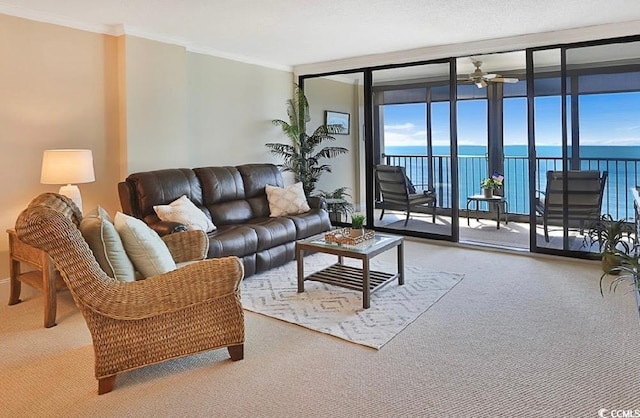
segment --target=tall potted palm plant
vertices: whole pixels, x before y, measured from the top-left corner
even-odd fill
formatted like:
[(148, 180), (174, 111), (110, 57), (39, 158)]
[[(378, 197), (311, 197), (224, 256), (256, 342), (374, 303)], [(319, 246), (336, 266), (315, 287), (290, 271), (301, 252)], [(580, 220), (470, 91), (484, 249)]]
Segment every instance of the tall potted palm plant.
[(305, 194), (309, 196), (314, 190), (316, 184), (323, 173), (331, 171), (331, 166), (320, 161), (348, 153), (348, 149), (342, 147), (322, 146), (323, 142), (336, 139), (331, 135), (341, 132), (341, 125), (320, 125), (312, 134), (307, 134), (306, 124), (310, 121), (309, 105), (302, 89), (296, 83), (293, 98), (287, 101), (287, 111), (289, 122), (278, 119), (271, 121), (274, 125), (279, 126), (292, 143), (287, 144), (279, 143), (267, 143), (266, 146), (270, 149), (271, 153), (280, 157), (285, 161), (278, 166), (284, 171), (293, 173), (296, 181), (302, 183)]

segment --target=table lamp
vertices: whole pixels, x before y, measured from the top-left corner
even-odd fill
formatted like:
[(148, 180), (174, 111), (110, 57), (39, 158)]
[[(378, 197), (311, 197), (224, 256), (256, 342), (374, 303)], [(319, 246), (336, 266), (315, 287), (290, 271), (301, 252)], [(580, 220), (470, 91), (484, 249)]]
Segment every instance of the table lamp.
[(54, 150), (45, 150), (43, 156), (41, 175), (41, 184), (62, 184), (59, 190), (59, 193), (70, 198), (82, 212), (82, 201), (79, 188), (74, 183), (87, 183), (95, 181), (95, 177), (93, 164), (92, 151), (84, 149), (58, 149)]

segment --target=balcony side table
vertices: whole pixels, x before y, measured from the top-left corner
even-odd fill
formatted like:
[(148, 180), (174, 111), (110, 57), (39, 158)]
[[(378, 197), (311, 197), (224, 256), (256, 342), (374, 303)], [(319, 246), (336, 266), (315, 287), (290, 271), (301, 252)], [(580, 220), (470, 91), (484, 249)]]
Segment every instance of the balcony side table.
[[(502, 206), (505, 218), (505, 225), (508, 225), (508, 203), (503, 196), (498, 196), (494, 195), (490, 197), (488, 197), (482, 194), (480, 195), (476, 195), (468, 196), (467, 199), (466, 209), (467, 215), (467, 223), (469, 227), (469, 223), (470, 213), (469, 207), (471, 202), (475, 202), (475, 206), (476, 214), (477, 215), (479, 206), (479, 202), (486, 202), (495, 205), (497, 213), (496, 218), (497, 225), (497, 229), (500, 229), (500, 210)], [(478, 220), (478, 217), (475, 218)]]
[[(56, 270), (53, 262), (49, 255), (45, 252), (29, 245), (20, 240), (17, 236), (14, 229), (7, 230), (9, 238), (10, 276), (10, 296), (8, 305), (14, 305), (20, 302), (21, 284), (24, 283), (42, 291), (44, 298), (44, 327), (49, 328), (55, 326), (57, 305), (56, 292), (67, 288), (60, 275)], [(35, 268), (35, 270), (22, 272), (21, 263), (25, 263)]]

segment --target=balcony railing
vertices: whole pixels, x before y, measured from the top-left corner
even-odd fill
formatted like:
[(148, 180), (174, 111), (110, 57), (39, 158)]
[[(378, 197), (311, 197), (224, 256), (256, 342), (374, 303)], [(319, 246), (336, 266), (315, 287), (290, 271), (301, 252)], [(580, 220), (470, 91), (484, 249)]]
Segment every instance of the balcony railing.
[[(581, 158), (579, 162), (581, 170), (591, 170), (608, 171), (608, 177), (603, 197), (602, 214), (609, 214), (615, 219), (625, 219), (630, 221), (634, 219), (633, 197), (629, 190), (640, 183), (640, 159), (624, 158)], [(432, 156), (431, 177), (429, 173), (429, 157), (410, 155), (383, 155), (385, 164), (405, 167), (407, 175), (417, 187), (425, 189), (431, 183), (435, 189), (438, 197), (438, 207), (451, 209), (451, 179), (450, 175), (451, 157), (442, 155)], [(529, 174), (527, 157), (504, 157), (504, 186), (503, 193), (509, 204), (510, 214), (529, 215)], [(467, 196), (480, 193), (480, 182), (488, 173), (486, 156), (458, 156), (459, 174), (459, 195), (460, 209), (464, 209)], [(536, 158), (536, 177), (535, 182), (537, 191), (544, 191), (546, 187), (546, 171), (551, 170), (563, 170), (562, 158), (545, 158)]]

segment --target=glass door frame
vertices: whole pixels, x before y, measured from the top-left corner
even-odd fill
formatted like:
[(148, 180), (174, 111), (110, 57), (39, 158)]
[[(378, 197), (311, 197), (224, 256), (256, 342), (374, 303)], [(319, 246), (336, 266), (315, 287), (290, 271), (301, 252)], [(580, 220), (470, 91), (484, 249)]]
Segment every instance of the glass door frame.
[(375, 227), (373, 222), (374, 216), (375, 185), (374, 170), (375, 165), (374, 128), (373, 71), (424, 65), (445, 63), (449, 65), (449, 80), (450, 94), (449, 109), (450, 149), (451, 161), (450, 165), (451, 191), (451, 235), (436, 234), (412, 230), (401, 230), (403, 235), (415, 237), (458, 242), (459, 238), (459, 201), (458, 168), (456, 98), (457, 78), (456, 57), (440, 59), (425, 61), (385, 65), (317, 74), (306, 74), (298, 77), (298, 85), (304, 90), (304, 83), (306, 79), (344, 74), (363, 73), (364, 77), (364, 116), (365, 168), (365, 189), (366, 227), (384, 232), (399, 234), (398, 230), (381, 227)]
[[(529, 245), (529, 252), (576, 257), (580, 258), (591, 257), (588, 253), (574, 251), (543, 248), (537, 246), (536, 235), (537, 216), (535, 210), (536, 185), (535, 170), (536, 159), (534, 118), (533, 63), (533, 52), (560, 48), (563, 62), (561, 66), (562, 90), (562, 120), (563, 166), (565, 170), (571, 157), (567, 153), (568, 134), (567, 129), (567, 108), (566, 51), (573, 48), (640, 41), (640, 34), (631, 36), (618, 37), (589, 41), (541, 46), (517, 49), (525, 51), (526, 56), (527, 106), (529, 173), (529, 222), (531, 226)], [(373, 100), (371, 88), (374, 70), (396, 68), (434, 63), (449, 63), (451, 93), (456, 92), (457, 70), (456, 59), (470, 55), (466, 53), (462, 55), (438, 59), (356, 68), (320, 73), (303, 74), (297, 77), (300, 87), (304, 89), (304, 80), (317, 77), (330, 76), (360, 72), (364, 75), (364, 108), (363, 117), (364, 121), (365, 163), (365, 183), (367, 227), (372, 228), (373, 206), (368, 202), (373, 201), (374, 187), (373, 164), (374, 160), (373, 135)], [(450, 106), (451, 175), (452, 183), (452, 225), (451, 236), (433, 235), (412, 231), (403, 232), (409, 236), (459, 242), (459, 172), (457, 126), (457, 94), (451, 94)], [(482, 54), (509, 52), (510, 49), (491, 51), (483, 51)], [(576, 129), (576, 124), (572, 124), (572, 131)], [(573, 105), (571, 112), (576, 113)], [(572, 152), (576, 152), (575, 146)]]
[[(567, 61), (567, 51), (597, 46), (621, 44), (640, 41), (640, 35), (573, 43), (551, 45), (529, 48), (525, 49), (527, 89), (528, 154), (529, 158), (530, 246), (530, 252), (545, 254), (567, 256), (575, 258), (596, 259), (600, 257), (599, 253), (571, 250), (569, 248), (569, 233), (567, 203), (567, 194), (563, 196), (565, 209), (563, 215), (563, 241), (562, 248), (547, 248), (538, 246), (536, 203), (536, 169), (537, 161), (535, 136), (535, 93), (534, 89), (535, 75), (535, 67), (534, 56), (535, 52), (558, 49), (560, 54), (561, 135), (563, 183), (563, 189), (567, 190), (567, 170), (576, 165), (579, 166), (580, 157), (579, 110), (578, 103), (579, 95), (575, 76), (568, 80)], [(569, 138), (571, 138), (571, 153), (569, 153)], [(567, 100), (570, 96), (570, 110)], [(571, 125), (567, 124), (570, 119)], [(571, 85), (567, 82), (571, 80)]]

